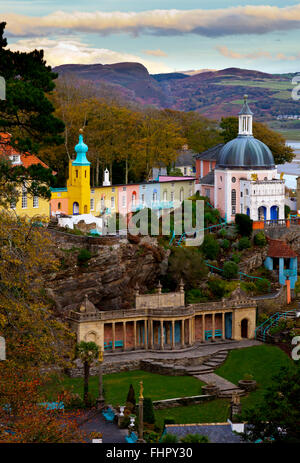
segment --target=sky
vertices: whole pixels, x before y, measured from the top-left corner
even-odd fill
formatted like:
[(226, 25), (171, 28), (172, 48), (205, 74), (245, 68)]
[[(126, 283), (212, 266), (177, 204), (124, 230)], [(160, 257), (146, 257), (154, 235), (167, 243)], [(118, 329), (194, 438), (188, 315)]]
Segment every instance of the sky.
[(8, 47), (13, 50), (29, 51), (35, 48), (44, 49), (47, 62), (52, 66), (71, 63), (91, 64), (96, 63), (106, 64), (128, 61), (139, 62), (145, 65), (151, 74), (155, 73), (207, 69), (222, 69), (230, 67), (236, 67), (259, 70), (273, 73), (300, 72), (300, 0), (184, 0), (89, 0), (85, 2), (79, 0), (0, 0), (0, 21), (7, 21), (5, 34), (8, 40)]

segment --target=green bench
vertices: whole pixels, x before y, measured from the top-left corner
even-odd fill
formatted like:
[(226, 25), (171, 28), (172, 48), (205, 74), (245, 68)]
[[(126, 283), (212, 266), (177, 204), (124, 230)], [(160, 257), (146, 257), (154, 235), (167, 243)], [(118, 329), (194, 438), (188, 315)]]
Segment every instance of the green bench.
[(125, 436), (125, 441), (128, 443), (132, 444), (137, 443), (138, 437), (134, 432), (131, 432), (130, 436)]
[[(205, 340), (209, 340), (208, 339), (213, 337), (213, 330), (206, 330), (205, 333)], [(218, 330), (220, 329), (216, 330), (215, 329), (215, 333), (214, 337), (216, 338), (217, 337), (222, 337), (222, 330)]]

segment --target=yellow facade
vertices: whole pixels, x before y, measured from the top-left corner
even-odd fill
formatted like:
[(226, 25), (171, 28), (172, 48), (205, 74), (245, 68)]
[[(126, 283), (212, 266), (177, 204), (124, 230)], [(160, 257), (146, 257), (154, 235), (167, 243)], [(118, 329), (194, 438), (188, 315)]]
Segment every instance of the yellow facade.
[(50, 205), (48, 200), (38, 197), (33, 197), (28, 194), (24, 189), (23, 192), (20, 189), (20, 194), (17, 203), (11, 207), (15, 212), (19, 216), (26, 216), (30, 218), (37, 216), (43, 216), (43, 218), (49, 218), (49, 209)]
[(69, 167), (69, 178), (67, 182), (68, 196), (69, 197), (68, 212), (69, 215), (76, 214), (90, 214), (90, 201), (91, 197), (90, 184), (90, 166), (82, 165), (73, 165), (71, 160), (70, 162)]
[(118, 212), (118, 188), (113, 186), (104, 186), (98, 187), (91, 189), (91, 208), (90, 213), (97, 216), (104, 212), (105, 210), (109, 210), (111, 214)]

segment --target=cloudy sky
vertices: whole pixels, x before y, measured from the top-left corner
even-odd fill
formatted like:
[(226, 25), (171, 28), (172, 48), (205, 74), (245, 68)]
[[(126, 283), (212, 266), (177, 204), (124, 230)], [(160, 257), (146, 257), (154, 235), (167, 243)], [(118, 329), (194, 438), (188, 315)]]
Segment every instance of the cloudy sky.
[(300, 72), (300, 0), (198, 0), (106, 0), (0, 0), (0, 20), (7, 21), (6, 34), (11, 49), (27, 51), (36, 48), (44, 48), (47, 62), (52, 65), (71, 63), (111, 63), (125, 61), (135, 61), (143, 63), (151, 73), (168, 72), (205, 68), (212, 69), (221, 69), (232, 66), (271, 72)]

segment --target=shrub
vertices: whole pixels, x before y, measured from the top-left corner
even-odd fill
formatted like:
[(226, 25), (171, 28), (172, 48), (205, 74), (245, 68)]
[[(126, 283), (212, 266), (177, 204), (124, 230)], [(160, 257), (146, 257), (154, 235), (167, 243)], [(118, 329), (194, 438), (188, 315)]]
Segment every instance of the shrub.
[(188, 434), (179, 440), (181, 441), (179, 442), (186, 443), (209, 443), (209, 441), (208, 437), (203, 435), (197, 434)]
[(130, 404), (133, 406), (133, 410), (136, 404), (135, 393), (135, 392), (132, 384), (130, 384), (130, 385), (127, 397), (126, 403)]
[(230, 241), (226, 239), (224, 239), (221, 244), (221, 247), (226, 250), (229, 249), (230, 245)]
[(237, 278), (238, 274), (238, 266), (235, 262), (229, 261), (225, 263), (223, 269), (223, 274), (224, 278), (228, 279), (232, 279)]
[(267, 239), (264, 233), (264, 232), (261, 231), (256, 234), (254, 238), (254, 243), (255, 245), (263, 247), (264, 246), (267, 244)]
[(77, 257), (78, 265), (81, 266), (86, 266), (89, 259), (91, 259), (92, 255), (90, 251), (86, 249), (81, 249)]
[(166, 417), (164, 420), (164, 429), (166, 425), (169, 424), (175, 424), (175, 419), (171, 417)]
[(208, 272), (208, 269), (199, 250), (197, 247), (188, 246), (186, 247), (173, 247), (171, 254), (169, 257), (169, 263), (167, 276), (163, 284), (169, 287), (176, 287), (181, 278), (184, 280), (186, 290), (197, 287), (200, 281), (205, 278)]
[(219, 237), (224, 238), (226, 237), (226, 231), (223, 227), (220, 231), (219, 229), (218, 235)]
[(120, 426), (119, 424), (120, 429), (127, 429), (130, 423), (130, 419), (129, 416), (124, 416), (122, 420), (120, 422)]
[(250, 237), (252, 233), (252, 226), (253, 222), (248, 215), (244, 214), (236, 214), (235, 217), (235, 221), (237, 229), (240, 235), (248, 237)]
[(231, 258), (231, 260), (237, 264), (240, 262), (241, 258), (241, 254), (237, 252), (233, 254)]
[(155, 422), (155, 418), (152, 400), (151, 398), (145, 397), (144, 400), (144, 422), (150, 424), (154, 424)]
[(208, 286), (213, 295), (218, 296), (216, 297), (220, 298), (224, 297), (225, 293), (225, 287), (224, 282), (220, 279), (210, 279), (207, 284), (208, 284)]
[(216, 240), (214, 235), (208, 234), (204, 237), (204, 240), (202, 246), (202, 250), (204, 254), (207, 259), (215, 260), (218, 257), (220, 249), (220, 245), (219, 244)]
[(165, 434), (162, 438), (162, 443), (178, 443), (178, 439), (176, 435), (170, 434)]
[(270, 282), (266, 279), (256, 279), (255, 281), (255, 285), (257, 289), (258, 292), (263, 294), (269, 292), (270, 290), (270, 286), (271, 286)]
[(248, 238), (246, 236), (242, 237), (239, 241), (238, 245), (238, 249), (241, 250), (247, 249), (251, 247), (251, 244), (249, 238)]
[(285, 211), (285, 218), (289, 218), (288, 217), (291, 211), (290, 207), (287, 205), (286, 204), (284, 209)]
[(144, 431), (144, 438), (147, 443), (158, 443), (160, 438), (160, 434), (156, 432), (152, 431)]
[(191, 289), (186, 292), (186, 300), (188, 304), (191, 304), (207, 300), (207, 296), (204, 294), (203, 293), (201, 289), (197, 288), (193, 289)]

